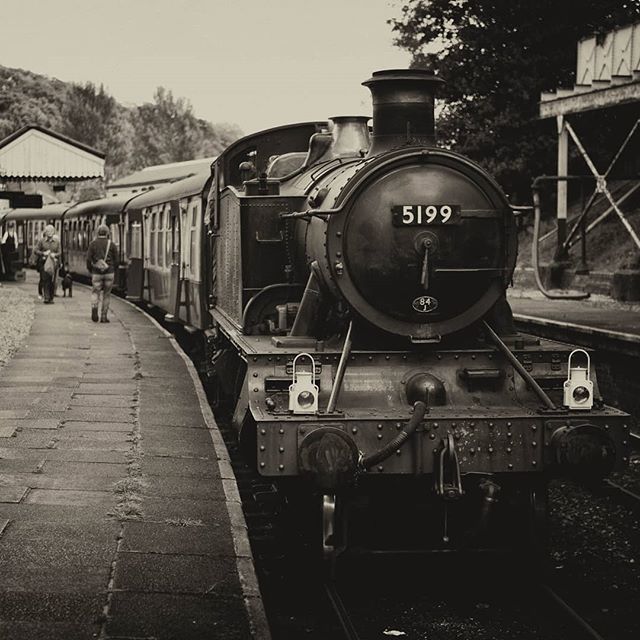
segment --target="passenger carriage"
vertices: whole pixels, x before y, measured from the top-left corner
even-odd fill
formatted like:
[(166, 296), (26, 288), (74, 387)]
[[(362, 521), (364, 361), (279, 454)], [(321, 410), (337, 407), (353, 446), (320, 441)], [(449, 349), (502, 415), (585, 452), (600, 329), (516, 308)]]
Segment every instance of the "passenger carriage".
[(131, 255), (127, 293), (128, 298), (146, 302), (164, 311), (166, 320), (178, 322), (190, 328), (203, 330), (209, 325), (208, 304), (203, 273), (205, 273), (204, 228), (203, 214), (206, 204), (203, 195), (209, 192), (210, 172), (204, 172), (137, 196), (126, 208), (129, 235), (133, 238), (143, 232)]
[(53, 224), (57, 235), (61, 237), (62, 216), (73, 205), (68, 204), (54, 204), (46, 205), (41, 208), (24, 208), (8, 210), (0, 220), (0, 224), (3, 238), (7, 231), (13, 234), (16, 240), (17, 262), (21, 265), (27, 265), (34, 248), (38, 241), (42, 236), (45, 227), (49, 224)]
[(115, 245), (118, 251), (119, 266), (115, 278), (114, 286), (117, 290), (125, 291), (127, 286), (127, 274), (131, 242), (126, 224), (126, 216), (125, 207), (136, 196), (126, 195), (89, 201), (76, 204), (65, 212), (62, 228), (62, 238), (64, 259), (69, 271), (80, 276), (90, 277), (86, 264), (86, 255), (90, 242), (96, 237), (98, 226), (104, 224), (109, 227), (111, 240)]

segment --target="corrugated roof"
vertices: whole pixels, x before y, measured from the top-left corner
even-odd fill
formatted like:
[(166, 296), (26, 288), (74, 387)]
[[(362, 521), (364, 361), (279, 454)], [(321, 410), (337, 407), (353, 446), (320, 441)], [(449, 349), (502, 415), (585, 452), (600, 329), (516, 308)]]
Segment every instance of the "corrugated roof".
[(209, 170), (210, 166), (215, 159), (214, 157), (200, 159), (159, 165), (150, 166), (119, 179), (112, 182), (107, 186), (107, 190), (111, 189), (141, 186), (163, 183), (173, 182)]
[(39, 126), (27, 126), (0, 141), (0, 175), (3, 179), (36, 180), (78, 180), (104, 177), (104, 154), (67, 137)]

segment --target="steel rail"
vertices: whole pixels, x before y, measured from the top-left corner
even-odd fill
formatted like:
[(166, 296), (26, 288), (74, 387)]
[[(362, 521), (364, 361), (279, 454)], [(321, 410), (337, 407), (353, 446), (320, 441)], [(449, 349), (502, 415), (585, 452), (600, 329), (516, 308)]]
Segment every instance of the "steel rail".
[(593, 640), (606, 640), (596, 630), (551, 587), (544, 583), (540, 583), (539, 586), (543, 594), (549, 598), (565, 615), (569, 619), (582, 631), (584, 637)]
[(326, 594), (331, 605), (337, 617), (344, 634), (347, 640), (360, 640), (360, 636), (355, 628), (342, 599), (336, 589), (334, 582), (328, 579), (324, 584)]
[(636, 506), (640, 504), (640, 495), (608, 479), (604, 479), (603, 484), (621, 499), (623, 502), (636, 505)]

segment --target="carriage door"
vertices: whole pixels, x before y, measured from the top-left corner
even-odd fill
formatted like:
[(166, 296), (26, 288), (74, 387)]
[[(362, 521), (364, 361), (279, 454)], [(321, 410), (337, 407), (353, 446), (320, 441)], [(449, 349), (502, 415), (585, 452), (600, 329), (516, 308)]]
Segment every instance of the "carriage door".
[(172, 320), (178, 317), (181, 291), (181, 276), (180, 253), (181, 241), (180, 236), (181, 232), (180, 209), (179, 203), (176, 199), (170, 202), (170, 219), (169, 224), (171, 255), (170, 270), (170, 292), (169, 308), (173, 310), (173, 314), (166, 314), (165, 320)]
[(142, 210), (138, 209), (131, 209), (128, 213), (128, 230), (130, 245), (130, 260), (127, 272), (127, 283), (126, 287), (127, 295), (127, 299), (134, 300), (140, 300), (142, 297), (142, 292), (144, 271), (143, 248), (142, 223)]

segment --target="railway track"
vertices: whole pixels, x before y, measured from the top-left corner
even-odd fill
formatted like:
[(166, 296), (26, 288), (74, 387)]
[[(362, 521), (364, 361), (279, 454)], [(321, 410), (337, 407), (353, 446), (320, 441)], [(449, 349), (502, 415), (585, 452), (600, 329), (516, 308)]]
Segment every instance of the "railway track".
[(543, 596), (552, 606), (556, 608), (561, 615), (571, 624), (578, 633), (580, 638), (584, 638), (584, 640), (606, 640), (603, 636), (589, 624), (589, 622), (582, 616), (563, 598), (558, 593), (554, 588), (545, 583), (540, 583), (539, 587)]
[(333, 580), (329, 578), (325, 582), (324, 586), (327, 597), (346, 640), (362, 640), (345, 605), (343, 600), (338, 591), (337, 586)]
[(604, 479), (603, 484), (604, 488), (608, 495), (617, 501), (631, 508), (636, 508), (640, 507), (640, 495), (615, 482), (608, 479)]

